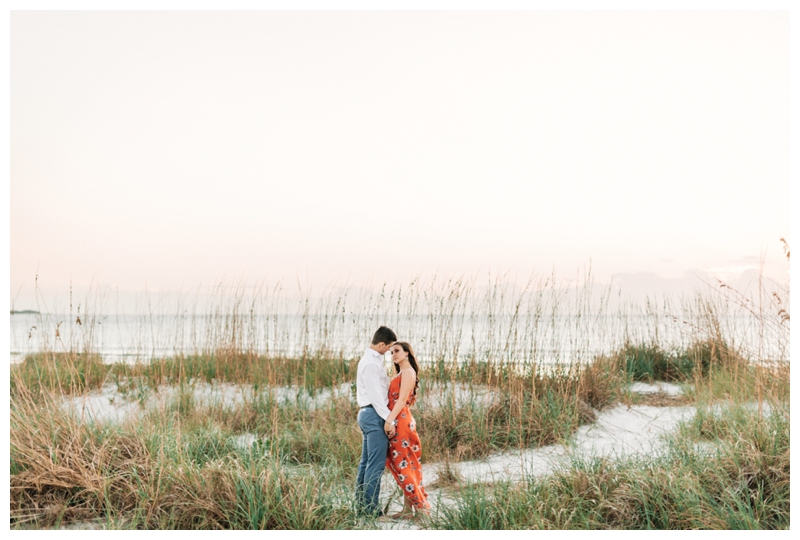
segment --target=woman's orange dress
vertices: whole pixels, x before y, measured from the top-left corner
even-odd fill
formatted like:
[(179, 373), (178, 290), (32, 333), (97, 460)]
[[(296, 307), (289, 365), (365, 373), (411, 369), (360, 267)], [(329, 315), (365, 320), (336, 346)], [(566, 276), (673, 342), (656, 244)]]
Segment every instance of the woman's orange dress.
[[(405, 496), (413, 507), (420, 509), (428, 509), (432, 507), (427, 500), (427, 494), (422, 484), (422, 471), (420, 462), (421, 452), (421, 445), (419, 436), (416, 430), (416, 423), (408, 407), (413, 404), (416, 396), (412, 393), (397, 418), (396, 434), (389, 442), (387, 465), (401, 488)], [(399, 374), (390, 382), (389, 393), (389, 410), (393, 409), (396, 402), (399, 398), (401, 375)]]

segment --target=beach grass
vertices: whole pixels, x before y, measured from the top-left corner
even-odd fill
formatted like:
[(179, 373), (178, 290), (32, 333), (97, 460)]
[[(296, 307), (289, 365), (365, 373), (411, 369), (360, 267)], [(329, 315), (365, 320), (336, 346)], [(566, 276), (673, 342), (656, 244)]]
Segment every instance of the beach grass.
[[(546, 323), (535, 295), (503, 296), (507, 291), (499, 287), (477, 300), (459, 283), (435, 296), (427, 335), (442, 339), (422, 366), (418, 404), (414, 409), (427, 463), (475, 459), (510, 450), (567, 442), (580, 426), (593, 422), (598, 412), (620, 403), (636, 404), (641, 399), (629, 391), (631, 382), (678, 382), (685, 390), (682, 403), (698, 407), (671, 439), (669, 453), (651, 459), (582, 459), (544, 478), (526, 478), (523, 482), (472, 483), (446, 467), (438, 482), (455, 503), (441, 507), (426, 526), (441, 529), (788, 528), (789, 477), (789, 358), (768, 358), (738, 344), (720, 321), (725, 312), (712, 301), (701, 301), (703, 326), (695, 327), (683, 347), (654, 338), (637, 339), (637, 332), (620, 332), (617, 348), (579, 362), (547, 363), (535, 360)], [(221, 322), (194, 354), (173, 354), (131, 364), (106, 364), (90, 347), (31, 354), (10, 369), (11, 528), (52, 528), (81, 522), (112, 529), (352, 529), (378, 527), (353, 507), (352, 487), (361, 450), (361, 435), (356, 424), (357, 406), (353, 398), (357, 355), (311, 343), (310, 335), (331, 335), (333, 317), (316, 317), (320, 327), (306, 334), (307, 346), (295, 357), (260, 350), (241, 335), (248, 326), (235, 310), (216, 319)], [(513, 315), (505, 324), (496, 321), (484, 327), (493, 337), (468, 351), (458, 351), (457, 321), (471, 301)], [(90, 419), (65, 405), (89, 399), (110, 388), (109, 398), (142, 404), (139, 416), (120, 420)], [(567, 322), (578, 336), (588, 313), (603, 310), (578, 302), (568, 305), (576, 314)], [(788, 319), (762, 321), (766, 336), (788, 341)], [(237, 392), (233, 401), (203, 399), (199, 389), (215, 386)], [(332, 312), (341, 308), (335, 299), (327, 299)]]

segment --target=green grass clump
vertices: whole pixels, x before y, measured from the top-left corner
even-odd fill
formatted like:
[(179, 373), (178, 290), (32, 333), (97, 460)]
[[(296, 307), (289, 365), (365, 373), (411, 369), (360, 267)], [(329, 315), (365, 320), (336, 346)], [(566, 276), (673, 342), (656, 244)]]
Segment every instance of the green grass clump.
[(102, 386), (112, 366), (104, 364), (100, 355), (88, 353), (59, 353), (43, 352), (27, 355), (21, 363), (11, 368), (10, 388), (12, 395), (20, 388), (39, 392), (46, 391), (67, 394), (80, 393), (88, 389)]
[(692, 376), (694, 366), (685, 355), (674, 356), (663, 350), (657, 345), (640, 345), (626, 344), (618, 354), (623, 359), (625, 372), (635, 381), (646, 381), (663, 380), (667, 381), (684, 380)]
[(632, 380), (651, 382), (656, 380), (672, 382), (684, 382), (694, 378), (707, 376), (712, 368), (722, 366), (729, 371), (735, 367), (743, 367), (747, 365), (746, 361), (723, 341), (707, 339), (694, 341), (686, 350), (665, 351), (658, 344), (638, 344), (626, 343), (616, 354), (622, 363), (625, 371)]
[(233, 351), (219, 350), (207, 354), (179, 356), (156, 360), (132, 369), (124, 375), (147, 377), (153, 384), (168, 384), (193, 379), (249, 384), (263, 386), (297, 385), (310, 389), (315, 389), (333, 386), (345, 381), (354, 380), (358, 359), (345, 359), (340, 357), (310, 356), (296, 358), (274, 357), (256, 354), (245, 351)]

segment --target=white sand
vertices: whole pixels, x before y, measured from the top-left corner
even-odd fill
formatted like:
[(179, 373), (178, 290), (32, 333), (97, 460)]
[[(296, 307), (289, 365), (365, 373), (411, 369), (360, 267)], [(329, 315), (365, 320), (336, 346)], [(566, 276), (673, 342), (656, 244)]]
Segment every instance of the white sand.
[[(125, 394), (120, 393), (115, 383), (107, 383), (99, 390), (94, 390), (84, 395), (67, 398), (62, 402), (62, 408), (71, 412), (85, 421), (121, 423), (130, 420), (136, 420), (143, 412), (164, 406), (180, 398), (181, 387), (176, 386), (160, 386), (157, 391), (146, 390), (141, 393), (142, 399), (138, 399), (138, 392), (134, 390)], [(219, 383), (193, 382), (183, 389), (190, 392), (196, 406), (206, 407), (210, 406), (235, 407), (242, 405), (247, 397), (253, 391), (248, 387), (227, 383)]]
[[(125, 394), (118, 392), (116, 384), (108, 383), (100, 389), (91, 391), (84, 395), (66, 398), (61, 405), (85, 421), (122, 423), (127, 420), (134, 420), (147, 410), (162, 407), (179, 398), (181, 389), (176, 386), (162, 385), (156, 390), (145, 390), (141, 393), (134, 390)], [(421, 393), (420, 407), (440, 408), (447, 403), (455, 403), (457, 407), (472, 406), (488, 406), (501, 399), (498, 393), (480, 385), (472, 386), (459, 383), (455, 384), (432, 384)], [(208, 383), (204, 381), (191, 381), (184, 387), (184, 391), (189, 391), (196, 406), (233, 408), (257, 397), (251, 385), (239, 385), (231, 383)], [(311, 410), (325, 406), (334, 398), (338, 399), (345, 398), (355, 402), (351, 383), (343, 383), (332, 389), (324, 388), (311, 393), (303, 387), (293, 386), (272, 387), (261, 391), (261, 397), (268, 392), (278, 404), (299, 406)]]
[(249, 433), (246, 433), (230, 438), (234, 445), (241, 449), (247, 449), (252, 447), (253, 443), (254, 443), (260, 439), (255, 434)]
[(315, 409), (323, 406), (329, 403), (333, 397), (337, 398), (348, 397), (353, 401), (351, 389), (351, 383), (343, 383), (332, 389), (327, 388), (321, 389), (313, 393), (309, 393), (305, 388), (294, 386), (276, 387), (268, 390), (279, 404), (291, 404), (301, 406), (310, 409)]
[(73, 413), (85, 422), (94, 421), (103, 421), (122, 422), (131, 417), (138, 415), (141, 409), (140, 402), (128, 400), (117, 392), (116, 384), (106, 384), (99, 390), (92, 391), (82, 396), (76, 396), (64, 399), (62, 403), (62, 408)]
[(656, 382), (653, 384), (649, 384), (641, 382), (635, 382), (629, 387), (632, 392), (647, 394), (656, 393), (664, 393), (671, 396), (677, 396), (683, 393), (682, 387), (676, 384), (665, 382)]
[(487, 407), (500, 401), (500, 395), (496, 390), (490, 389), (484, 385), (469, 385), (462, 383), (431, 383), (424, 386), (419, 395), (420, 403), (419, 408), (425, 407), (434, 409), (441, 408), (446, 404), (455, 404), (456, 408), (472, 404), (483, 407)]
[[(591, 457), (622, 457), (630, 455), (644, 455), (653, 456), (664, 450), (664, 444), (660, 436), (673, 430), (681, 420), (691, 418), (695, 411), (693, 407), (661, 407), (620, 405), (600, 413), (595, 424), (581, 426), (566, 445), (558, 444), (520, 451), (513, 451), (495, 454), (481, 460), (450, 463), (451, 469), (458, 472), (466, 482), (489, 482), (499, 480), (520, 480), (527, 476), (537, 476), (549, 473), (568, 462), (572, 456)], [(434, 483), (443, 464), (425, 465), (425, 481), (429, 484)]]
[[(618, 406), (599, 413), (595, 423), (580, 427), (566, 446), (559, 444), (521, 451), (512, 451), (494, 455), (482, 460), (452, 463), (451, 467), (467, 481), (491, 481), (497, 479), (521, 479), (524, 474), (535, 475), (548, 473), (572, 456), (619, 457), (634, 454), (653, 455), (663, 450), (662, 435), (673, 430), (680, 421), (691, 417), (695, 411), (694, 407)], [(683, 391), (679, 386), (664, 382), (653, 385), (637, 383), (631, 386), (631, 391), (644, 393), (663, 392), (677, 396)], [(435, 482), (442, 464), (431, 464), (425, 468), (425, 482), (431, 484)]]
[[(132, 391), (125, 394), (120, 393), (115, 383), (108, 383), (100, 389), (91, 391), (84, 395), (65, 398), (61, 406), (85, 421), (122, 423), (127, 420), (134, 420), (146, 411), (163, 407), (180, 397), (181, 388), (177, 386), (161, 386), (155, 391), (145, 389), (142, 399), (138, 399), (137, 391)], [(239, 385), (231, 383), (216, 383), (210, 384), (203, 381), (193, 381), (184, 387), (184, 391), (190, 392), (195, 406), (208, 407), (236, 408), (257, 397), (250, 385)], [(270, 393), (279, 404), (291, 404), (313, 409), (328, 404), (332, 397), (350, 396), (351, 383), (343, 383), (332, 390), (328, 388), (312, 393), (303, 388), (295, 386), (280, 387), (265, 389), (262, 393)]]

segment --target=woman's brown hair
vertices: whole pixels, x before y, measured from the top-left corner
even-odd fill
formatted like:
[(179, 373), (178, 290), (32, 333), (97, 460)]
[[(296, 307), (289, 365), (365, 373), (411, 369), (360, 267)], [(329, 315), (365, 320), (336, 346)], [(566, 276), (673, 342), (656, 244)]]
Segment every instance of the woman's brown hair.
[[(414, 370), (416, 375), (415, 385), (413, 390), (412, 395), (415, 395), (419, 385), (419, 369), (413, 349), (409, 343), (401, 341), (398, 341), (393, 344), (400, 346), (404, 351), (408, 353), (408, 359), (410, 364)], [(399, 373), (400, 369), (399, 364), (394, 364), (395, 370)]]

